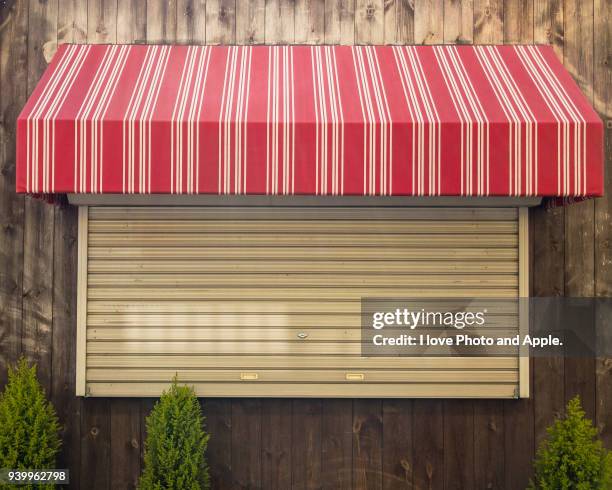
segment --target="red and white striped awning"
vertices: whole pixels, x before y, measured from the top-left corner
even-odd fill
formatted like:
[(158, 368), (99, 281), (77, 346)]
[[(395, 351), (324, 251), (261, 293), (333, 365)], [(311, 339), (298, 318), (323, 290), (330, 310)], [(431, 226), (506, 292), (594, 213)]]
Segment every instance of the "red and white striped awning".
[(62, 45), (19, 117), (17, 144), (17, 191), (33, 193), (125, 193), (452, 196), (598, 196), (603, 190), (603, 124), (549, 46), (293, 46), (192, 46)]

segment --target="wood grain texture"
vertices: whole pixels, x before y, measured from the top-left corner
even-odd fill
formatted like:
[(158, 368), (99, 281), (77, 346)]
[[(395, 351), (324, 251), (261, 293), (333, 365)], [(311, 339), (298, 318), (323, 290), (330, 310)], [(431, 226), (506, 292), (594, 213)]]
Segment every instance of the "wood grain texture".
[(414, 42), (414, 3), (409, 0), (385, 0), (384, 27), (384, 44), (406, 44)]
[(444, 402), (440, 403), (430, 400), (414, 400), (413, 405), (413, 424), (412, 428), (413, 438), (413, 489), (431, 489), (444, 488)]
[[(610, 118), (610, 25), (608, 0), (478, 0), (468, 1), (352, 0), (299, 1), (147, 0), (25, 0), (15, 2), (0, 30), (0, 294), (0, 385), (5, 384), (6, 362), (16, 360), (21, 353), (41, 361), (42, 375), (64, 425), (64, 451), (59, 460), (70, 468), (74, 488), (113, 488), (113, 482), (131, 484), (138, 476), (132, 453), (123, 469), (110, 452), (128, 442), (117, 428), (118, 407), (103, 399), (80, 401), (69, 396), (74, 377), (71, 369), (74, 292), (73, 218), (71, 212), (14, 194), (15, 119), (59, 42), (232, 42), (252, 44), (304, 41), (338, 43), (470, 42), (470, 32), (474, 43), (527, 42), (550, 43), (607, 123)], [(609, 358), (581, 364), (550, 359), (533, 361), (532, 402), (474, 400), (474, 488), (522, 488), (528, 475), (531, 453), (524, 450), (542, 440), (545, 428), (571, 395), (580, 391), (608, 446), (612, 443), (612, 397), (609, 380), (612, 367)], [(554, 211), (537, 210), (533, 213), (534, 291), (536, 295), (612, 295), (610, 248), (611, 200), (606, 198)], [(443, 435), (466, 429), (466, 418), (453, 419), (441, 411), (444, 401), (383, 401), (380, 439), (382, 475), (377, 479), (384, 488), (440, 488), (446, 475), (457, 475), (457, 467), (445, 467), (444, 454), (450, 454)], [(265, 448), (259, 417), (259, 402), (251, 400), (234, 410), (242, 401), (211, 399), (203, 402), (211, 438), (208, 455), (213, 488), (255, 488), (274, 481), (273, 464), (265, 465), (263, 453), (240, 446), (244, 434), (250, 446)], [(353, 409), (360, 403), (349, 400), (322, 400), (321, 405), (321, 479), (323, 488), (354, 488), (353, 476), (367, 474), (368, 458), (354, 460)], [(292, 420), (275, 435), (284, 447), (295, 445)], [(152, 408), (152, 399), (141, 399), (140, 437), (145, 437), (143, 418)], [(288, 416), (281, 408), (294, 402), (269, 400), (271, 412)], [(324, 20), (312, 17), (311, 4), (318, 10), (324, 5)], [(606, 130), (607, 166), (610, 170), (610, 129)], [(170, 249), (153, 248), (153, 255), (173, 253)], [(403, 434), (412, 431), (415, 452)], [(600, 330), (610, 329), (604, 317), (597, 323)], [(607, 172), (606, 191), (611, 192), (611, 171)], [(423, 260), (422, 252), (415, 252), (409, 260)], [(106, 309), (116, 304), (100, 302), (97, 307)], [(234, 16), (219, 14), (225, 5)], [(201, 258), (202, 251), (194, 248), (193, 259)], [(268, 12), (289, 13), (270, 16)]]
[(16, 118), (27, 97), (28, 45), (27, 41), (28, 15), (27, 3), (15, 3), (6, 15), (4, 27), (0, 31), (0, 218), (2, 225), (0, 235), (0, 387), (5, 385), (7, 378), (7, 367), (17, 362), (22, 351), (21, 340), (22, 336), (23, 282), (24, 198), (15, 194), (15, 152)]
[[(208, 0), (205, 5), (206, 19), (206, 44), (234, 44), (236, 37), (236, 4), (234, 0)], [(202, 11), (200, 10), (200, 16)]]
[(142, 43), (146, 41), (147, 33), (147, 13), (146, 11), (147, 3), (140, 0), (117, 0), (117, 15), (116, 34), (118, 43)]
[(352, 488), (352, 461), (353, 457), (352, 436), (353, 400), (330, 400), (322, 400), (321, 441), (321, 472), (322, 488), (346, 490)]
[(100, 44), (111, 43), (115, 43), (117, 38), (117, 1), (103, 0), (87, 0), (87, 42)]
[(146, 0), (146, 28), (147, 42), (154, 44), (166, 44), (174, 42), (177, 37), (177, 0)]
[[(604, 121), (604, 132), (606, 144), (605, 153), (606, 157), (605, 170), (606, 176), (605, 187), (608, 191), (608, 195), (596, 201), (595, 206), (595, 294), (599, 297), (612, 297), (612, 225), (612, 200), (609, 194), (612, 184), (612, 74), (610, 69), (612, 36), (612, 16), (610, 2), (605, 0), (595, 0), (594, 5), (594, 71), (593, 100), (594, 106)], [(612, 359), (598, 358), (595, 363), (596, 375), (596, 396), (595, 421), (605, 445), (612, 447), (612, 387), (610, 381), (612, 377)], [(597, 338), (608, 338), (612, 329), (611, 320), (612, 316), (609, 311), (600, 311), (597, 316)]]
[(384, 0), (356, 0), (355, 7), (355, 44), (381, 44), (384, 39)]
[(139, 399), (116, 399), (111, 401), (110, 408), (110, 489), (137, 489), (138, 479), (141, 471), (140, 452), (140, 446), (142, 438), (141, 431), (141, 416)]
[[(297, 423), (297, 427), (304, 427), (305, 423), (300, 417), (304, 414), (299, 414), (294, 419), (293, 410), (293, 404), (291, 400), (270, 399), (261, 401), (261, 422), (262, 426), (261, 457), (262, 488), (291, 488), (293, 474), (296, 469), (303, 468), (304, 463), (299, 460), (294, 463), (292, 445), (294, 427), (291, 426), (293, 422)], [(298, 458), (304, 456), (299, 453)]]
[(51, 396), (62, 425), (62, 458), (66, 468), (76, 468), (71, 474), (72, 481), (79, 481), (80, 427), (79, 420), (82, 401), (74, 396), (76, 388), (76, 296), (77, 284), (76, 269), (64, 267), (66, 263), (74, 263), (77, 259), (77, 210), (66, 206), (57, 209), (54, 234), (55, 244), (53, 286), (53, 322)]
[[(542, 297), (563, 295), (564, 287), (564, 268), (557, 265), (564, 262), (564, 208), (559, 208), (547, 209), (534, 209), (531, 215), (534, 227), (537, 231), (532, 240), (534, 247), (532, 272), (533, 282), (533, 295)], [(533, 387), (535, 434), (535, 441), (538, 445), (546, 435), (545, 428), (551, 424), (557, 414), (561, 413), (565, 405), (564, 386), (564, 360), (562, 356), (556, 357), (540, 357), (533, 360), (534, 366)]]
[(444, 0), (444, 6), (443, 37), (445, 44), (472, 44), (474, 36), (473, 34), (474, 28), (474, 0)]
[[(208, 23), (206, 15), (208, 2), (204, 0), (177, 0), (177, 41), (181, 43), (200, 44), (204, 44), (207, 39), (207, 32), (206, 28)], [(210, 24), (214, 24), (213, 20)], [(230, 24), (233, 22), (230, 20)], [(209, 3), (214, 4), (214, 2)]]
[(295, 29), (296, 11), (295, 13), (296, 2), (291, 0), (266, 0), (265, 11), (265, 34), (264, 38), (266, 44), (290, 44), (294, 42), (295, 34)]
[(505, 459), (504, 434), (504, 409), (503, 402), (494, 400), (482, 400), (474, 403), (474, 435), (473, 439), (474, 451), (474, 488), (493, 489), (504, 488)]
[(557, 55), (561, 58), (563, 57), (563, 32), (564, 22), (563, 13), (564, 15), (563, 2), (560, 0), (533, 0), (534, 35), (534, 42), (544, 44), (549, 44), (553, 46)]
[(292, 472), (291, 489), (308, 489), (321, 488), (323, 482), (321, 469), (322, 459), (322, 400), (293, 400), (292, 405), (292, 429), (291, 462)]
[(503, 42), (504, 34), (503, 27), (504, 5), (503, 0), (474, 0), (474, 15), (473, 40), (475, 44), (493, 44)]
[[(53, 256), (55, 209), (38, 199), (27, 197), (25, 202), (23, 246), (23, 292), (22, 315), (23, 327), (21, 340), (23, 353), (29, 360), (37, 363), (39, 378), (43, 387), (49, 392), (51, 385), (52, 359), (53, 297)], [(58, 1), (54, 0), (43, 3), (35, 2), (30, 5), (28, 16), (28, 27), (27, 89), (30, 94), (46, 67), (44, 48), (48, 43), (57, 43), (57, 29)]]
[(382, 465), (383, 469), (382, 480), (382, 486), (383, 490), (401, 489), (408, 488), (412, 485), (413, 477), (413, 429), (412, 425), (413, 419), (412, 400), (384, 400), (382, 408)]
[(231, 414), (231, 448), (232, 488), (262, 488), (262, 456), (261, 452), (262, 436), (262, 421), (261, 400), (255, 399), (236, 399), (232, 401)]
[(354, 43), (355, 39), (355, 0), (326, 0), (325, 5), (325, 44), (341, 44), (345, 45)]
[(81, 417), (81, 452), (80, 483), (78, 488), (86, 488), (95, 490), (110, 489), (111, 473), (111, 400), (99, 398), (101, 399), (83, 399)]
[(534, 32), (534, 0), (506, 0), (504, 3), (504, 43), (529, 43), (533, 42)]
[(444, 489), (452, 489), (477, 488), (475, 484), (474, 469), (475, 458), (474, 435), (475, 431), (474, 412), (474, 403), (469, 400), (447, 400), (444, 404)]
[(415, 0), (414, 29), (414, 42), (418, 44), (442, 44), (444, 41), (444, 0)]
[[(594, 201), (589, 200), (567, 208), (565, 215), (565, 296), (587, 297), (595, 294), (595, 230)], [(593, 100), (594, 55), (593, 48), (594, 11), (592, 3), (573, 0), (567, 0), (564, 4), (564, 17), (573, 21), (565, 22), (564, 45), (564, 64), (589, 99)], [(565, 395), (567, 400), (579, 394), (584, 408), (590, 419), (595, 417), (595, 361), (591, 358), (566, 358), (565, 372), (573, 374), (565, 377)]]
[(325, 0), (296, 0), (295, 5), (295, 27), (294, 42), (297, 44), (323, 44), (325, 37)]
[(204, 399), (202, 403), (204, 416), (206, 417), (205, 424), (206, 431), (211, 435), (208, 445), (207, 452), (207, 460), (209, 464), (211, 482), (212, 488), (231, 488), (232, 484), (232, 400), (222, 399)]
[(378, 400), (354, 400), (353, 405), (353, 489), (374, 490), (382, 488), (382, 454), (382, 402)]
[(240, 7), (236, 12), (236, 42), (239, 44), (260, 44), (264, 43), (265, 35), (265, 0), (245, 0), (241, 2)]

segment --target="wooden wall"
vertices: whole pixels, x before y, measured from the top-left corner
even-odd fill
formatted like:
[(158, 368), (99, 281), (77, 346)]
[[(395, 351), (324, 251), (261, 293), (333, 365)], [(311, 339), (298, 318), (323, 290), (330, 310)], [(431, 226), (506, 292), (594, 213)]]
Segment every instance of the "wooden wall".
[[(0, 0), (0, 386), (6, 381), (6, 365), (23, 354), (38, 363), (40, 378), (53, 399), (64, 425), (64, 448), (60, 465), (71, 469), (72, 488), (132, 488), (141, 468), (144, 418), (153, 403), (148, 399), (78, 399), (74, 398), (75, 336), (76, 210), (15, 194), (15, 119), (59, 42), (276, 43), (551, 43), (606, 122), (608, 166), (611, 152), (610, 0), (133, 0)], [(520, 401), (342, 400), (289, 400), (229, 399), (203, 401), (212, 435), (209, 457), (215, 488), (434, 488), (525, 488), (535, 447), (554, 415), (573, 394), (580, 393), (588, 414), (595, 419), (609, 448), (612, 444), (612, 360), (532, 360), (532, 399)], [(548, 211), (539, 208), (532, 212), (533, 289), (534, 295), (612, 295), (612, 200), (608, 197)], [(601, 318), (601, 328), (612, 327), (610, 318)], [(608, 172), (608, 195), (612, 188)]]

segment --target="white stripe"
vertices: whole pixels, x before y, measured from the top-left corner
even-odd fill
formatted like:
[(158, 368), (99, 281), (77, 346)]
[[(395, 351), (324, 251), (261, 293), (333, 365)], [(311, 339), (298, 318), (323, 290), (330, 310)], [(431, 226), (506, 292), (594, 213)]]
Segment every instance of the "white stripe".
[[(575, 127), (575, 167), (578, 178), (575, 185), (574, 193), (583, 195), (586, 194), (586, 121), (563, 86), (554, 74), (550, 66), (540, 51), (533, 49), (532, 51), (541, 61), (540, 66), (543, 71), (548, 75), (548, 79), (553, 89), (563, 104), (574, 119)], [(582, 127), (582, 140), (579, 136)], [(582, 176), (580, 171), (580, 167), (582, 167)]]
[(340, 155), (339, 159), (340, 173), (339, 177), (340, 181), (340, 194), (344, 195), (344, 124), (342, 102), (340, 86), (338, 77), (336, 56), (334, 47), (329, 49), (332, 55), (333, 67), (333, 79), (335, 88), (337, 104), (338, 104), (337, 112), (339, 117), (340, 129), (340, 140), (339, 144), (340, 148)]
[(374, 66), (378, 75), (376, 88), (378, 96), (379, 110), (384, 116), (383, 129), (384, 127), (384, 135), (383, 142), (385, 150), (383, 153), (384, 157), (383, 161), (381, 162), (384, 169), (385, 181), (383, 194), (390, 194), (392, 190), (386, 188), (392, 183), (391, 173), (392, 165), (392, 133), (391, 128), (393, 123), (389, 107), (379, 62), (375, 47), (372, 47), (371, 50)]
[(70, 67), (74, 67), (73, 58), (82, 54), (88, 50), (79, 50), (77, 46), (68, 46), (66, 53), (61, 59), (56, 70), (51, 76), (49, 81), (36, 101), (26, 120), (27, 132), (27, 138), (26, 179), (27, 189), (37, 193), (38, 181), (37, 177), (38, 171), (38, 156), (39, 152), (38, 137), (38, 119), (50, 99), (51, 95), (62, 80), (65, 72)]
[(358, 90), (359, 96), (359, 100), (362, 114), (362, 118), (364, 122), (363, 127), (364, 132), (363, 139), (363, 152), (364, 158), (363, 167), (364, 171), (363, 175), (364, 191), (364, 195), (368, 194), (367, 183), (367, 156), (366, 117), (363, 98), (364, 98), (362, 91), (361, 84), (362, 83), (359, 76), (359, 72), (357, 58), (357, 54), (358, 47), (354, 47), (351, 51), (353, 59), (354, 68), (355, 72), (355, 78)]
[[(53, 134), (50, 134), (49, 123), (50, 119), (55, 119), (74, 83), (80, 71), (89, 50), (80, 51), (74, 63), (70, 68), (66, 76), (60, 85), (50, 105), (47, 109), (47, 113), (43, 117), (43, 187), (42, 192), (49, 192), (49, 153), (54, 150), (54, 122), (53, 125)], [(52, 151), (50, 146), (53, 147)]]

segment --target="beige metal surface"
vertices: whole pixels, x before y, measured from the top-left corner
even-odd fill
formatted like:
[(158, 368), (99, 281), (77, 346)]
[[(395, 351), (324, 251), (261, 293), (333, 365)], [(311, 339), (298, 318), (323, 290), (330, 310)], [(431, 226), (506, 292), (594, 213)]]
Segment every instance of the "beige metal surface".
[[(361, 297), (466, 298), (517, 298), (524, 287), (526, 248), (519, 244), (523, 239), (525, 214), (516, 208), (468, 207), (229, 207), (95, 207), (81, 208), (80, 256), (85, 268), (79, 279), (79, 304), (86, 303), (86, 318), (79, 322), (79, 340), (87, 354), (77, 368), (83, 392), (93, 396), (156, 396), (176, 372), (202, 396), (400, 397), (513, 397), (524, 392), (527, 366), (517, 356), (492, 358), (440, 357), (360, 357), (360, 319)], [(518, 332), (521, 312), (504, 305), (490, 315), (496, 334)]]

